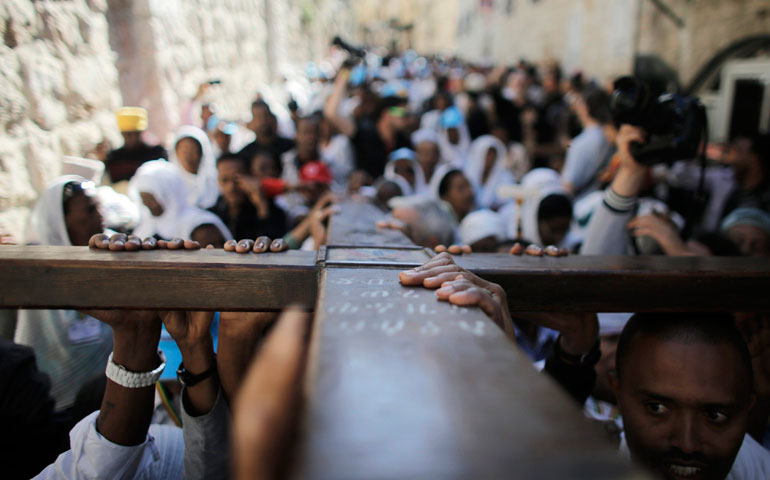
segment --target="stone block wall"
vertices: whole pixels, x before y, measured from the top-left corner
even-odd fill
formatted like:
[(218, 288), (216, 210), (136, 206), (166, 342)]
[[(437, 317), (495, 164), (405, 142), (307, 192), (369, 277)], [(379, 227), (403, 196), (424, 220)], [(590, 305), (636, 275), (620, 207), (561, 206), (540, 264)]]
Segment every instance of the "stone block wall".
[(84, 155), (93, 150), (98, 142), (105, 138), (118, 144), (120, 139), (113, 113), (121, 101), (114, 53), (108, 43), (108, 25), (104, 14), (108, 5), (102, 0), (74, 0), (54, 1), (4, 0), (0, 6), (0, 106), (0, 231), (10, 232), (19, 239), (23, 237), (28, 214), (41, 190), (61, 172), (62, 155)]
[(281, 78), (300, 77), (306, 61), (325, 58), (333, 34), (352, 30), (352, 14), (348, 0), (3, 0), (0, 4), (0, 194), (0, 232), (9, 232), (22, 241), (28, 214), (41, 190), (60, 173), (63, 155), (86, 156), (105, 138), (114, 148), (122, 144), (113, 113), (121, 104), (147, 107), (150, 118), (149, 141), (166, 142), (181, 120), (182, 108), (201, 82), (218, 78), (223, 84), (210, 88), (207, 100), (216, 102), (224, 118), (248, 120), (251, 102), (259, 91), (276, 106), (285, 103)]

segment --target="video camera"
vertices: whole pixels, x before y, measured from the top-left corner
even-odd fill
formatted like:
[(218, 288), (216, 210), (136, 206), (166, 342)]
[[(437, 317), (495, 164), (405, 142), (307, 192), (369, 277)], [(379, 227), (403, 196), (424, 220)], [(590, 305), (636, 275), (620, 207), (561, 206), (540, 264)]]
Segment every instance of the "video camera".
[(348, 52), (350, 56), (359, 58), (363, 59), (366, 55), (366, 51), (362, 48), (356, 47), (346, 42), (339, 36), (335, 36), (332, 41), (332, 45), (340, 48)]
[(636, 161), (642, 164), (649, 165), (660, 163), (672, 164), (676, 161), (696, 158), (702, 141), (706, 133), (707, 123), (705, 108), (697, 98), (671, 93), (664, 93), (657, 97), (653, 97), (648, 86), (636, 77), (625, 76), (620, 78), (614, 82), (610, 105), (613, 118), (616, 124), (629, 124), (643, 128), (648, 136), (644, 143), (631, 142), (630, 151)]

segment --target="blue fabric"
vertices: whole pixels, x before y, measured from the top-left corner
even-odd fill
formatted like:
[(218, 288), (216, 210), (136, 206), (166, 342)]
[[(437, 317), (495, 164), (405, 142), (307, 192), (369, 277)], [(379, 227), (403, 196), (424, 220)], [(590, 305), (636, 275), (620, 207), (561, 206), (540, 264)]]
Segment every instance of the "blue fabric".
[[(162, 380), (172, 380), (176, 379), (176, 373), (179, 366), (182, 361), (181, 353), (175, 341), (170, 335), (163, 324), (162, 329), (159, 347), (163, 352), (166, 357), (167, 365), (160, 378)], [(220, 314), (217, 311), (214, 316), (210, 330), (212, 336), (215, 353), (217, 349), (218, 327)]]

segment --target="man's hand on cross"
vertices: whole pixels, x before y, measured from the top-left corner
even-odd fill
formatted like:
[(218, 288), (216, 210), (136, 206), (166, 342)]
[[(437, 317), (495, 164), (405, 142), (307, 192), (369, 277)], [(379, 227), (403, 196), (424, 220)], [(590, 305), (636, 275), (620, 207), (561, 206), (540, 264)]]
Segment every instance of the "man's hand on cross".
[(479, 306), (510, 338), (515, 339), (513, 325), (507, 305), (507, 300), (505, 292), (500, 285), (484, 280), (456, 264), (450, 254), (445, 252), (437, 255), (421, 266), (399, 273), (399, 281), (406, 286), (419, 285), (432, 289), (442, 287), (436, 292), (439, 299), (461, 306)]
[[(512, 255), (520, 256), (524, 254), (531, 256), (550, 256), (554, 257), (565, 256), (569, 254), (568, 250), (564, 248), (560, 249), (555, 246), (551, 245), (544, 248), (534, 244), (530, 244), (526, 248), (518, 242), (513, 245), (509, 252)], [(472, 254), (472, 247), (468, 245), (461, 245), (453, 244), (448, 247), (440, 244), (433, 249), (437, 253), (442, 253), (447, 252), (453, 255)]]
[[(116, 251), (129, 251), (163, 249), (176, 250), (180, 249), (189, 250), (197, 250), (201, 248), (200, 242), (178, 238), (169, 241), (157, 240), (151, 236), (143, 240), (138, 236), (119, 233), (110, 236), (103, 234), (95, 234), (89, 240), (89, 248), (96, 249)], [(205, 248), (213, 248), (213, 246), (209, 245)]]
[(224, 245), (224, 249), (229, 252), (244, 253), (252, 252), (256, 253), (277, 252), (281, 252), (289, 249), (289, 246), (283, 238), (279, 238), (272, 240), (266, 236), (259, 236), (256, 240), (242, 239), (236, 242), (235, 240), (228, 240)]

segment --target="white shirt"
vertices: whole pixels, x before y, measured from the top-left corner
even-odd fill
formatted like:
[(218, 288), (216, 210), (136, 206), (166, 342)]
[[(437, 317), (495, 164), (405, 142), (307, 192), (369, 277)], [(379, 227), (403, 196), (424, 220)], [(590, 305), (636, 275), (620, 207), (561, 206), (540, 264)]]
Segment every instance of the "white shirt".
[(182, 478), (184, 445), (182, 429), (173, 426), (151, 425), (146, 440), (141, 444), (134, 446), (124, 446), (113, 443), (101, 435), (96, 429), (96, 420), (100, 411), (96, 411), (77, 423), (70, 433), (70, 441), (71, 449), (59, 455), (55, 462), (44, 469), (35, 479), (81, 479), (108, 478), (116, 480), (143, 479), (171, 479)]
[[(751, 480), (766, 479), (770, 478), (770, 453), (760, 445), (748, 434), (746, 434), (732, 467), (725, 480)], [(630, 452), (627, 445), (624, 432), (621, 434), (620, 453), (625, 458), (630, 459)]]

